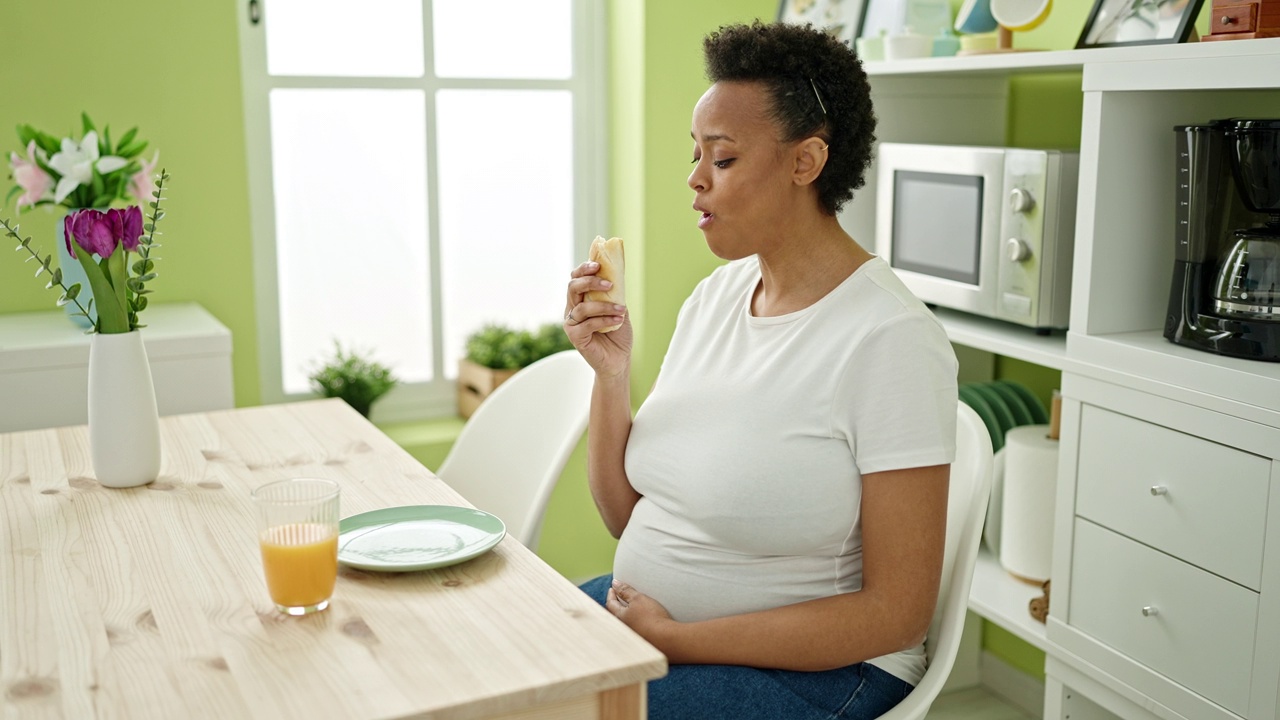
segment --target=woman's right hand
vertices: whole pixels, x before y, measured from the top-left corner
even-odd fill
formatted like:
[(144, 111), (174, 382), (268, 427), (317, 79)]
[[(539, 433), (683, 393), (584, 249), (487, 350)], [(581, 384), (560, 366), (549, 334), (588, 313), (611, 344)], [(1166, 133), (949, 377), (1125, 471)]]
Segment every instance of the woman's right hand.
[[(601, 267), (595, 262), (584, 262), (572, 271), (568, 285), (564, 329), (571, 342), (597, 374), (606, 377), (615, 377), (629, 370), (633, 338), (633, 330), (625, 306), (604, 302), (586, 300), (588, 291), (605, 291), (612, 285), (596, 275)], [(612, 332), (602, 333), (596, 331), (620, 323), (622, 325)]]

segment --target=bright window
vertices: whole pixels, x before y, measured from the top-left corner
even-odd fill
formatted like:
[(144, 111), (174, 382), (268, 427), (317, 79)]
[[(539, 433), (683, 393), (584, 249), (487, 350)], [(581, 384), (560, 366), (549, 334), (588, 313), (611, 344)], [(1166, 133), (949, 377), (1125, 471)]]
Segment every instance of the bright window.
[(326, 0), (275, 0), (241, 6), (241, 33), (263, 396), (267, 402), (308, 397), (308, 373), (341, 343), (391, 366), (404, 384), (374, 408), (384, 421), (447, 414), (453, 411), (456, 369), (467, 335), (489, 321), (530, 328), (560, 318), (567, 272), (603, 226), (601, 19), (592, 0), (493, 0), (480, 6), (468, 0), (379, 0), (358, 4)]

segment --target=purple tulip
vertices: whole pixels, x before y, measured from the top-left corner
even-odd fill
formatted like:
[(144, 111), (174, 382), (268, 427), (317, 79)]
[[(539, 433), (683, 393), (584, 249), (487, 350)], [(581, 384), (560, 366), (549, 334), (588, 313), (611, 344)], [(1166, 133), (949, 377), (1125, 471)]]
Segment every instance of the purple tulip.
[[(96, 254), (103, 258), (109, 258), (116, 246), (116, 238), (112, 230), (109, 214), (93, 209), (84, 209), (69, 215), (67, 221), (71, 232), (67, 235), (73, 235), (77, 245), (91, 254)], [(68, 247), (74, 258), (74, 252), (69, 242)]]
[(143, 217), (139, 206), (131, 206), (122, 211), (123, 219), (122, 223), (123, 232), (119, 237), (125, 250), (132, 252), (137, 250), (140, 238), (143, 233)]

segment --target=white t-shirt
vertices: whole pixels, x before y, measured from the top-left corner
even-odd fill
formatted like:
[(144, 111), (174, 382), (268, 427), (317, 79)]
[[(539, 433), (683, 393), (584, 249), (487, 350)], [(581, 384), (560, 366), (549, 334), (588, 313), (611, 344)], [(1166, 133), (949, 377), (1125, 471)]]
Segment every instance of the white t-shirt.
[[(698, 286), (683, 307), (656, 384), (634, 419), (624, 463), (630, 482), (641, 495), (616, 549), (614, 576), (656, 599), (679, 621), (695, 621), (767, 609), (861, 589), (862, 576), (860, 502), (861, 474), (950, 463), (954, 459), (957, 394), (955, 355), (940, 324), (879, 257), (865, 263), (826, 296), (803, 310), (777, 317), (752, 317), (749, 302), (762, 275), (755, 256), (720, 266)], [(870, 661), (914, 686), (922, 677), (926, 665), (923, 646)]]

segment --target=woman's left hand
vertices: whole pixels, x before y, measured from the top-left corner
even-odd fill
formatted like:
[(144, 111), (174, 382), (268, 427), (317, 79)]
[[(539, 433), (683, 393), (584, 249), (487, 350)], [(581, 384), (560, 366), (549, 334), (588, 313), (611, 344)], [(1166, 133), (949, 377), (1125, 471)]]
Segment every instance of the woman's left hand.
[(665, 608), (653, 598), (640, 592), (629, 585), (615, 579), (606, 597), (606, 608), (637, 633), (653, 644), (657, 645), (656, 640), (664, 625), (675, 623)]

